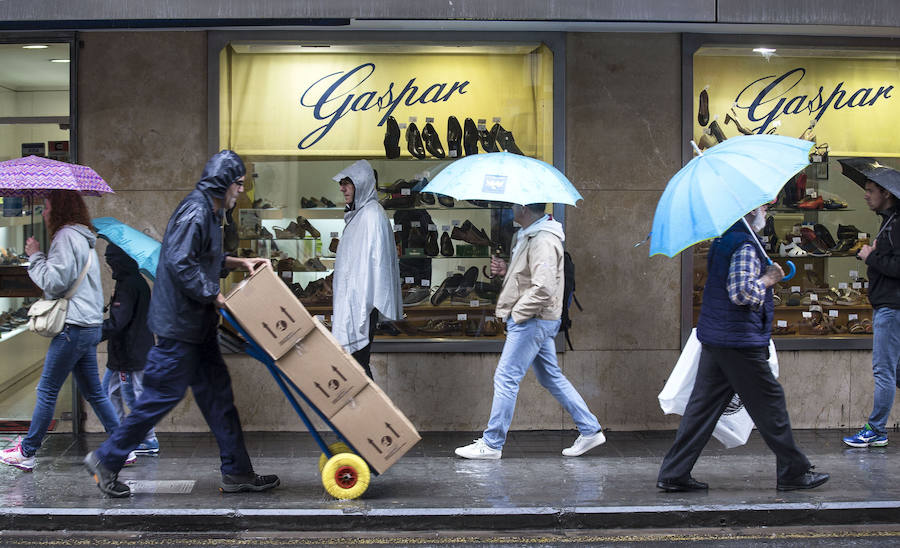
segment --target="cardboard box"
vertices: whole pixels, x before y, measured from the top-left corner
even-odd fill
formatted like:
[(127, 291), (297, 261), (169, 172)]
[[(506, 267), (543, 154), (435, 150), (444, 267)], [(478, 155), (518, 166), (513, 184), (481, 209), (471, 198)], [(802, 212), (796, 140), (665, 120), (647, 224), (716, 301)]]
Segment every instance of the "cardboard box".
[(418, 442), (421, 438), (413, 425), (405, 416), (374, 383), (370, 383), (348, 403), (330, 420), (336, 428), (376, 472), (383, 473)]
[(314, 320), (290, 290), (278, 277), (272, 268), (268, 266), (259, 270), (232, 290), (226, 298), (225, 304), (236, 320), (263, 349), (274, 359), (279, 359), (316, 327)]
[(317, 323), (314, 329), (295, 346), (275, 363), (312, 403), (326, 416), (331, 418), (354, 396), (364, 389), (368, 384), (369, 380), (361, 366), (343, 349), (326, 328)]

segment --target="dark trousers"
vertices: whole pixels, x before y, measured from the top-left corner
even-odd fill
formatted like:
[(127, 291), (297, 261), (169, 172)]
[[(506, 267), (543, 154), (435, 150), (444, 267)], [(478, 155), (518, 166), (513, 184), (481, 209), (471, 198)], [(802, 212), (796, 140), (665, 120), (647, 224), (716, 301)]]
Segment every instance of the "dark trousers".
[(253, 470), (244, 442), (239, 416), (234, 404), (230, 377), (215, 336), (202, 343), (194, 344), (161, 337), (148, 354), (144, 374), (144, 390), (131, 412), (95, 453), (104, 466), (115, 473), (121, 469), (128, 454), (145, 438), (148, 431), (182, 400), (189, 386), (192, 390), (195, 401), (216, 439), (220, 450), (222, 474), (247, 474)]
[(739, 395), (749, 414), (767, 445), (775, 453), (777, 461), (777, 479), (790, 480), (808, 471), (810, 463), (796, 445), (793, 437), (782, 387), (772, 374), (768, 362), (768, 348), (720, 348), (703, 345), (695, 384), (676, 435), (675, 442), (665, 457), (659, 472), (659, 480), (686, 480), (714, 430), (716, 423), (735, 393)]
[(379, 313), (377, 309), (373, 309), (370, 314), (369, 320), (368, 341), (366, 346), (352, 353), (353, 358), (362, 366), (365, 372), (370, 379), (374, 379), (370, 366), (370, 361), (371, 347), (379, 318)]

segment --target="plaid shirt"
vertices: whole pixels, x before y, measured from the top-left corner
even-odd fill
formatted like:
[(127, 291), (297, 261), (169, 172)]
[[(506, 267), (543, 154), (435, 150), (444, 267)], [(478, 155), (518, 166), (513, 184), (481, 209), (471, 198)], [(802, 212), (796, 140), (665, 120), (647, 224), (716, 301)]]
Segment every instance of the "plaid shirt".
[(759, 308), (764, 300), (766, 292), (766, 286), (761, 282), (762, 268), (756, 252), (751, 244), (745, 243), (731, 257), (727, 282), (727, 289), (730, 300), (738, 306), (749, 306), (754, 310)]

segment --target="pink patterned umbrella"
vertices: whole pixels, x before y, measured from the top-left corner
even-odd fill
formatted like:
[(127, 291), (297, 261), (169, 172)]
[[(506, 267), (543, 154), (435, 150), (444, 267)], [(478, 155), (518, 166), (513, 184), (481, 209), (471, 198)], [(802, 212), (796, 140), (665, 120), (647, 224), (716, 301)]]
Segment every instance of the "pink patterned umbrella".
[(105, 193), (114, 193), (110, 186), (92, 169), (86, 166), (68, 163), (31, 155), (27, 157), (0, 162), (0, 196), (20, 197), (46, 197), (51, 190), (59, 189), (76, 191), (83, 195), (99, 196)]

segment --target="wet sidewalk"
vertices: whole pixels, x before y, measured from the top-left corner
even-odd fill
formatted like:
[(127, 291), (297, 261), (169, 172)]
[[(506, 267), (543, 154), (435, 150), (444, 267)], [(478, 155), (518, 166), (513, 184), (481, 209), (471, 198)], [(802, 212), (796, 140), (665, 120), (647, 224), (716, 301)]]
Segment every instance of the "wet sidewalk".
[(87, 449), (96, 447), (105, 437), (96, 433), (76, 441), (68, 434), (49, 435), (32, 474), (0, 465), (0, 530), (153, 530), (157, 531), (434, 530), (666, 528), (700, 526), (734, 526), (887, 523), (900, 523), (900, 462), (893, 447), (853, 450), (841, 444), (842, 431), (796, 431), (798, 442), (818, 470), (832, 474), (832, 481), (813, 491), (778, 492), (775, 488), (774, 458), (755, 431), (747, 445), (728, 451), (713, 439), (694, 469), (694, 476), (711, 484), (708, 492), (665, 494), (654, 488), (658, 467), (673, 438), (675, 432), (609, 432), (607, 443), (579, 458), (563, 458), (559, 452), (574, 440), (576, 432), (512, 432), (500, 461), (469, 461), (453, 457), (453, 449), (477, 436), (472, 433), (424, 433), (422, 442), (382, 476), (376, 476), (362, 499), (338, 502), (325, 493), (318, 475), (319, 450), (307, 433), (247, 433), (247, 445), (258, 473), (280, 475), (282, 486), (270, 492), (225, 495), (218, 491), (218, 454), (214, 439), (209, 434), (160, 434), (161, 456), (140, 458), (137, 465), (124, 469), (119, 478), (133, 485), (134, 496), (126, 499), (109, 499), (101, 494), (81, 464)]

